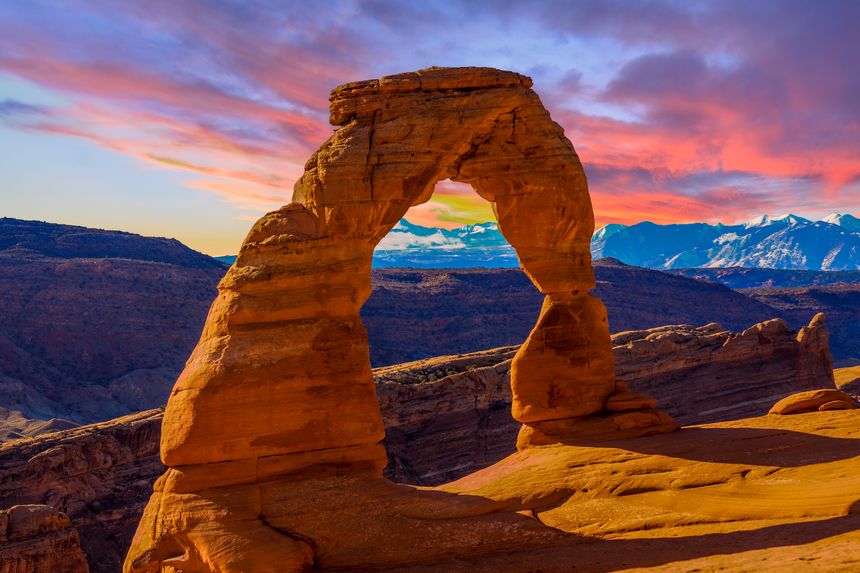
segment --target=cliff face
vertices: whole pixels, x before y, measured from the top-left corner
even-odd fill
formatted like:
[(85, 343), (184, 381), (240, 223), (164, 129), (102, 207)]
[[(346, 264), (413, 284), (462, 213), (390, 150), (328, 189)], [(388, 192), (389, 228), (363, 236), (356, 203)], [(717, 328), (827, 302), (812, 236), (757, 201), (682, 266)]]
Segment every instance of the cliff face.
[(380, 407), (386, 430), (385, 442), (388, 459), (385, 475), (394, 481), (418, 484), (436, 484), (446, 482), (491, 464), (514, 451), (520, 425), (510, 414), (511, 397), (510, 376), (511, 362), (517, 350), (515, 346), (456, 356), (446, 356), (374, 370)]
[(757, 324), (737, 334), (729, 332), (714, 324), (696, 328), (684, 326), (667, 327), (616, 334), (613, 339), (618, 376), (635, 388), (656, 397), (659, 405), (684, 424), (696, 424), (763, 415), (774, 402), (790, 393), (809, 389), (834, 386), (832, 359), (828, 347), (828, 334), (823, 315), (816, 315), (809, 324), (798, 332), (793, 332), (783, 320), (775, 319)]
[(4, 573), (88, 573), (87, 561), (80, 547), (78, 533), (66, 516), (51, 507), (43, 505), (18, 505), (0, 511), (0, 570)]
[[(98, 424), (8, 442), (0, 445), (0, 508), (23, 504), (46, 504), (68, 516), (74, 526), (76, 542), (78, 533), (92, 572), (114, 573), (120, 569), (123, 557), (156, 477), (163, 471), (158, 455), (158, 443), (162, 413), (160, 409), (141, 413)], [(29, 573), (36, 571), (67, 571), (47, 568), (11, 570)]]

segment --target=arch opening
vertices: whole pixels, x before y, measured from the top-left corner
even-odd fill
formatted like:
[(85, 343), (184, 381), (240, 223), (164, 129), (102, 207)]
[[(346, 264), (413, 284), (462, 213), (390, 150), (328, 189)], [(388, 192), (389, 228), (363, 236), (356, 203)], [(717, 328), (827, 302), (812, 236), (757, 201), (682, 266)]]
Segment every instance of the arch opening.
[(520, 269), (515, 250), (500, 232), (489, 202), (477, 195), (470, 185), (448, 181), (437, 183), (433, 194), (427, 202), (411, 207), (375, 248), (372, 277), (373, 293), (359, 311), (368, 331), (371, 364), (374, 368), (434, 357), (480, 351), (522, 343), (532, 328), (541, 306), (539, 292), (534, 290), (534, 296), (524, 297), (515, 294), (534, 287)]

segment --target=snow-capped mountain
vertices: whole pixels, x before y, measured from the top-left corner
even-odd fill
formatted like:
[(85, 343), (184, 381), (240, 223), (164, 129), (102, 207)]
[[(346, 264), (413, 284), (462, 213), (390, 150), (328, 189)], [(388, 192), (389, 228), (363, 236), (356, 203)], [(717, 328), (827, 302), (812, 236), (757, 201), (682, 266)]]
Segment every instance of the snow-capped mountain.
[(660, 225), (644, 222), (628, 226), (604, 236), (597, 232), (592, 242), (593, 257), (614, 257), (628, 264), (661, 269), (696, 267), (743, 267), (816, 270), (852, 270), (860, 268), (860, 220), (850, 215), (833, 213), (816, 222), (793, 214), (778, 216), (765, 215), (737, 225), (695, 223), (691, 224)]
[(833, 224), (843, 228), (844, 229), (851, 232), (860, 232), (860, 219), (857, 218), (849, 214), (845, 214), (831, 213), (821, 219), (821, 221)]
[(455, 268), (488, 267), (493, 268), (519, 266), (515, 252), (499, 231), (496, 222), (468, 225), (450, 230), (446, 229), (420, 226), (402, 219), (377, 246), (374, 256), (374, 267)]
[[(645, 222), (632, 225), (610, 224), (596, 230), (592, 240), (593, 258), (612, 257), (628, 264), (659, 269), (699, 267), (741, 267), (820, 270), (860, 270), (860, 219), (848, 214), (831, 213), (817, 222), (792, 214), (776, 216), (764, 215), (736, 225), (698, 223), (663, 225)], [(377, 247), (373, 262), (376, 267), (514, 267), (518, 265), (515, 252), (500, 233), (496, 223), (484, 223), (449, 229), (425, 227), (401, 220)]]

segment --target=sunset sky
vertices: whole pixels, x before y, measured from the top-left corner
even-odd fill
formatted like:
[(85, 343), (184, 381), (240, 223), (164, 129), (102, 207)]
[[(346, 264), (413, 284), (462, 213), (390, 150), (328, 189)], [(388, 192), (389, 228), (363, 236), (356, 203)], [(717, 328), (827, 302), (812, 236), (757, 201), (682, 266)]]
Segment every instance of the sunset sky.
[[(585, 165), (598, 222), (734, 222), (764, 213), (792, 212), (807, 216), (860, 211), (860, 1), (659, 1), (431, 2), (278, 2), (191, 0), (3, 0), (0, 9), (0, 215), (171, 236), (209, 254), (234, 254), (252, 221), (290, 200), (292, 186), (308, 156), (331, 134), (327, 111), (329, 90), (342, 83), (433, 66), (492, 66), (528, 74), (555, 120), (563, 126)], [(468, 188), (443, 182), (430, 202), (409, 212), (412, 222), (450, 227), (492, 218), (488, 206)]]

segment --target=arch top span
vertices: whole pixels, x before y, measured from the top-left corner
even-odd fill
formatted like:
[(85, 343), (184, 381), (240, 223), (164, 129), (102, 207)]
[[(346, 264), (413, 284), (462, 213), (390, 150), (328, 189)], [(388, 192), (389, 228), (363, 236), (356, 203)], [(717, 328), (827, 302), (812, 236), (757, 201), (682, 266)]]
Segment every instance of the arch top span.
[[(585, 174), (571, 143), (543, 106), (528, 77), (490, 68), (434, 68), (341, 86), (331, 93), (331, 121), (340, 128), (307, 162), (305, 172), (294, 188), (294, 201), (306, 207), (318, 221), (321, 234), (367, 239), (376, 244), (412, 206), (428, 201), (437, 182), (448, 179), (471, 184), (478, 194), (492, 203), (501, 231), (518, 253), (526, 271), (543, 292), (567, 291), (573, 283), (581, 290), (593, 288), (589, 246), (594, 224)], [(551, 270), (542, 260), (554, 258)]]

